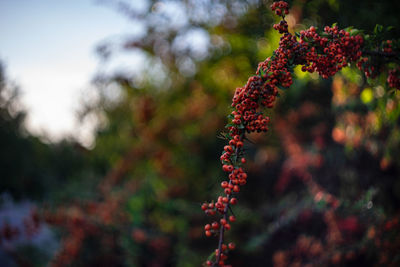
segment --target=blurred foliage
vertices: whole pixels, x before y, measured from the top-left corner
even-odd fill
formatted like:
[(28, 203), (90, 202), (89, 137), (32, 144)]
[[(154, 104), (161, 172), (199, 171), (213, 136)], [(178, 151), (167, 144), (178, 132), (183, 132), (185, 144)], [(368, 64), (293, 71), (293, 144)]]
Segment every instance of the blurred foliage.
[[(216, 245), (216, 240), (204, 237), (203, 228), (206, 219), (200, 208), (201, 202), (217, 195), (222, 175), (219, 159), (224, 143), (218, 136), (223, 129), (234, 89), (244, 84), (257, 67), (278, 46), (279, 38), (272, 29), (274, 20), (268, 4), (255, 1), (144, 1), (142, 7), (122, 1), (101, 1), (113, 7), (142, 27), (143, 31), (126, 37), (122, 43), (108, 42), (99, 45), (98, 52), (106, 60), (114, 56), (120, 48), (143, 55), (144, 60), (134, 73), (120, 73), (110, 77), (99, 74), (95, 82), (100, 94), (99, 101), (82, 109), (83, 116), (96, 116), (102, 123), (97, 132), (94, 149), (88, 150), (70, 141), (47, 145), (25, 131), (23, 125), (24, 112), (11, 110), (13, 101), (1, 98), (0, 139), (3, 151), (0, 155), (1, 191), (10, 193), (16, 198), (28, 198), (43, 203), (42, 215), (48, 223), (54, 225), (60, 237), (60, 248), (51, 263), (55, 266), (199, 266)], [(399, 265), (399, 238), (398, 227), (400, 195), (399, 151), (400, 147), (399, 93), (386, 90), (383, 76), (371, 84), (352, 66), (327, 81), (295, 69), (296, 77), (293, 87), (282, 93), (278, 106), (271, 116), (272, 128), (266, 135), (252, 134), (247, 145), (249, 182), (240, 194), (239, 205), (233, 210), (238, 220), (227, 237), (237, 243), (237, 250), (231, 253), (230, 262), (235, 266), (302, 266), (308, 264), (312, 266)], [(308, 1), (292, 1), (291, 15), (287, 19), (291, 30), (299, 30), (311, 25), (322, 27), (337, 22), (342, 27), (351, 26), (371, 32), (376, 23), (399, 26), (399, 3), (391, 1), (362, 1), (312, 0)], [(5, 79), (2, 75), (1, 91), (5, 90)], [(399, 28), (390, 33), (397, 39)]]

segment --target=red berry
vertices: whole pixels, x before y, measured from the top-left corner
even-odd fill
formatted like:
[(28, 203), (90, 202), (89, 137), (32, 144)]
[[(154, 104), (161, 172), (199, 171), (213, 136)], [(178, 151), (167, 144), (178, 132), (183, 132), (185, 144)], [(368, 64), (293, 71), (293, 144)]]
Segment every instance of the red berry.
[(235, 185), (233, 189), (233, 192), (238, 193), (240, 191), (240, 187), (237, 185)]
[(214, 229), (218, 229), (219, 228), (219, 224), (217, 222), (213, 222), (212, 225), (213, 230)]

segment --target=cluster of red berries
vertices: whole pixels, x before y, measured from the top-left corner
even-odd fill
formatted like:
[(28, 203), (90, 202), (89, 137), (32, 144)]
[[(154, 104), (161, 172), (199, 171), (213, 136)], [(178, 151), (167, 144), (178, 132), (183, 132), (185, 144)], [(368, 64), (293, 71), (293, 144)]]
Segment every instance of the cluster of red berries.
[[(357, 62), (357, 66), (360, 70), (364, 72), (365, 76), (369, 78), (375, 78), (380, 74), (382, 67), (379, 67), (374, 61), (367, 57), (363, 57), (362, 59)], [(400, 68), (395, 68), (397, 69), (392, 69), (388, 71), (387, 84), (388, 82), (389, 87), (394, 88), (400, 90)], [(384, 48), (384, 52), (389, 53), (391, 53), (392, 50), (387, 50), (387, 48)], [(390, 51), (390, 52), (386, 52), (386, 51)]]
[(390, 69), (389, 74), (387, 80), (388, 83), (391, 88), (395, 88), (399, 90), (400, 90), (400, 68), (395, 69), (391, 70)]
[(359, 69), (360, 70), (364, 72), (364, 73), (367, 78), (375, 78), (379, 73), (378, 69), (373, 65), (368, 57), (363, 57), (357, 62), (357, 66)]
[(273, 25), (273, 28), (279, 32), (280, 34), (284, 33), (288, 31), (288, 25), (286, 21), (283, 20), (278, 23)]
[(360, 35), (350, 36), (349, 32), (343, 30), (339, 30), (337, 26), (331, 27), (326, 26), (323, 33), (320, 36), (316, 31), (315, 27), (312, 26), (307, 30), (300, 32), (300, 39), (299, 43), (303, 46), (305, 46), (304, 52), (299, 55), (299, 64), (305, 65), (301, 69), (311, 73), (315, 71), (323, 78), (327, 78), (335, 74), (344, 67), (348, 66), (348, 63), (357, 61), (362, 56), (361, 48), (363, 44), (363, 39)]
[[(235, 125), (228, 128), (230, 131), (234, 141), (237, 141), (239, 144), (238, 148), (241, 148), (242, 142), (240, 135), (243, 128), (248, 132), (252, 132), (256, 131), (259, 132), (268, 130), (269, 117), (262, 115), (259, 111), (260, 105), (272, 108), (273, 107), (273, 103), (278, 92), (277, 88), (274, 84), (265, 82), (266, 77), (254, 76), (249, 78), (248, 82), (244, 87), (236, 89), (233, 99), (232, 106), (236, 109), (231, 113), (233, 117), (232, 123)], [(277, 83), (277, 80), (273, 81)]]
[[(279, 2), (274, 2), (270, 7), (272, 11), (274, 11), (276, 15), (281, 16), (282, 16), (283, 19), (285, 17), (285, 15), (289, 14), (289, 6), (287, 2), (283, 1), (277, 1)], [(273, 28), (282, 34), (283, 33), (288, 31), (288, 26), (287, 22), (284, 19), (279, 22), (279, 23), (273, 25)]]
[[(227, 117), (231, 120), (227, 127), (229, 131), (228, 138), (230, 143), (224, 147), (224, 151), (220, 158), (223, 171), (228, 173), (229, 180), (224, 181), (220, 184), (224, 191), (223, 195), (219, 196), (216, 202), (202, 203), (202, 209), (207, 215), (214, 216), (218, 213), (222, 215), (221, 219), (205, 225), (205, 236), (219, 236), (219, 244), (215, 254), (216, 258), (215, 262), (207, 261), (208, 266), (225, 266), (227, 246), (223, 244), (224, 231), (231, 228), (230, 222), (236, 221), (234, 215), (228, 217), (229, 206), (237, 203), (236, 195), (240, 190), (240, 186), (245, 185), (247, 181), (247, 175), (241, 166), (246, 162), (242, 150), (246, 132), (267, 132), (270, 118), (262, 113), (262, 107), (272, 108), (278, 93), (278, 88), (288, 88), (293, 84), (292, 77), (293, 68), (297, 65), (301, 65), (304, 72), (316, 72), (325, 79), (332, 76), (352, 62), (358, 61), (362, 55), (363, 39), (360, 35), (353, 36), (345, 30), (340, 30), (337, 26), (325, 27), (322, 34), (317, 34), (315, 26), (300, 32), (299, 39), (288, 31), (288, 25), (284, 18), (289, 13), (287, 2), (281, 1), (272, 3), (271, 8), (278, 15), (282, 17), (280, 23), (274, 25), (274, 29), (283, 34), (280, 40), (278, 49), (274, 51), (273, 55), (258, 65), (256, 76), (251, 76), (245, 86), (236, 89), (232, 101), (233, 112)], [(388, 82), (393, 87), (399, 88), (399, 70), (390, 71)], [(357, 65), (362, 66), (366, 65), (366, 60), (362, 58)]]
[(283, 1), (277, 1), (279, 2), (274, 2), (270, 7), (272, 11), (274, 11), (276, 15), (281, 16), (283, 16), (289, 14), (289, 6), (287, 2)]
[[(382, 71), (386, 69), (382, 63), (382, 55), (385, 61), (392, 57), (396, 58), (397, 56), (393, 49), (393, 40), (386, 40), (381, 43), (383, 44), (377, 46), (381, 48), (376, 49), (375, 54), (373, 54), (368, 57), (363, 57), (357, 62), (357, 66), (360, 70), (364, 72), (365, 76), (369, 78), (376, 78)], [(400, 78), (399, 80), (400, 69), (393, 69), (388, 71), (388, 76), (387, 80), (389, 87), (399, 89), (400, 91)]]

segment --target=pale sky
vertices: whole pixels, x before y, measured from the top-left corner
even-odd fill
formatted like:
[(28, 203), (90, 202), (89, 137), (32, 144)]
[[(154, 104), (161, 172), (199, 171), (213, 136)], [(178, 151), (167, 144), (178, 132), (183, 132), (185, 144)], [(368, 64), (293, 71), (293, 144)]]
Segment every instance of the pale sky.
[[(28, 111), (27, 128), (35, 134), (42, 134), (46, 133), (54, 140), (58, 140), (64, 136), (71, 135), (76, 137), (86, 144), (91, 143), (90, 124), (82, 128), (77, 122), (75, 115), (83, 98), (92, 95), (90, 81), (98, 70), (107, 67), (99, 64), (99, 59), (95, 52), (95, 46), (105, 39), (115, 39), (125, 34), (134, 32), (137, 26), (109, 6), (99, 4), (93, 0), (70, 0), (66, 1), (48, 0), (0, 0), (0, 60), (5, 64), (7, 77), (20, 86), (22, 103)], [(126, 65), (131, 60), (134, 67), (135, 58), (123, 57)]]

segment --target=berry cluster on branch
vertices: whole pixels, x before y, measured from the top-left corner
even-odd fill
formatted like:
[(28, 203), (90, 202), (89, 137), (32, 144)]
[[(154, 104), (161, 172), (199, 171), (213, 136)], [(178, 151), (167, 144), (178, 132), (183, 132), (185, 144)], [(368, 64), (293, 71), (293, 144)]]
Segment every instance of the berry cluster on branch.
[[(361, 69), (367, 61), (367, 57), (363, 57), (364, 40), (362, 35), (339, 29), (338, 26), (326, 27), (321, 34), (313, 26), (294, 35), (288, 31), (288, 25), (285, 19), (285, 15), (289, 14), (288, 3), (281, 1), (272, 3), (271, 8), (282, 20), (273, 26), (281, 35), (279, 46), (272, 55), (258, 65), (256, 75), (249, 78), (245, 86), (236, 89), (232, 101), (233, 112), (228, 116), (229, 122), (227, 126), (228, 132), (225, 136), (228, 141), (220, 158), (223, 171), (227, 173), (228, 179), (222, 182), (221, 186), (224, 193), (218, 197), (216, 201), (206, 202), (202, 204), (201, 208), (207, 215), (221, 218), (205, 225), (204, 229), (206, 237), (219, 236), (219, 242), (213, 259), (206, 262), (206, 266), (231, 266), (225, 264), (228, 252), (236, 247), (233, 243), (225, 244), (224, 232), (231, 229), (231, 224), (235, 219), (230, 206), (237, 205), (237, 196), (241, 187), (247, 183), (247, 175), (242, 166), (246, 161), (243, 154), (243, 147), (246, 133), (268, 131), (269, 117), (263, 113), (264, 108), (273, 108), (279, 89), (291, 87), (293, 80), (293, 70), (295, 66), (301, 65), (304, 72), (316, 72), (323, 78), (329, 78), (351, 63), (356, 61)], [(398, 70), (394, 70), (389, 73), (388, 83), (390, 87), (400, 88)], [(389, 41), (382, 52), (388, 53), (392, 52)]]

